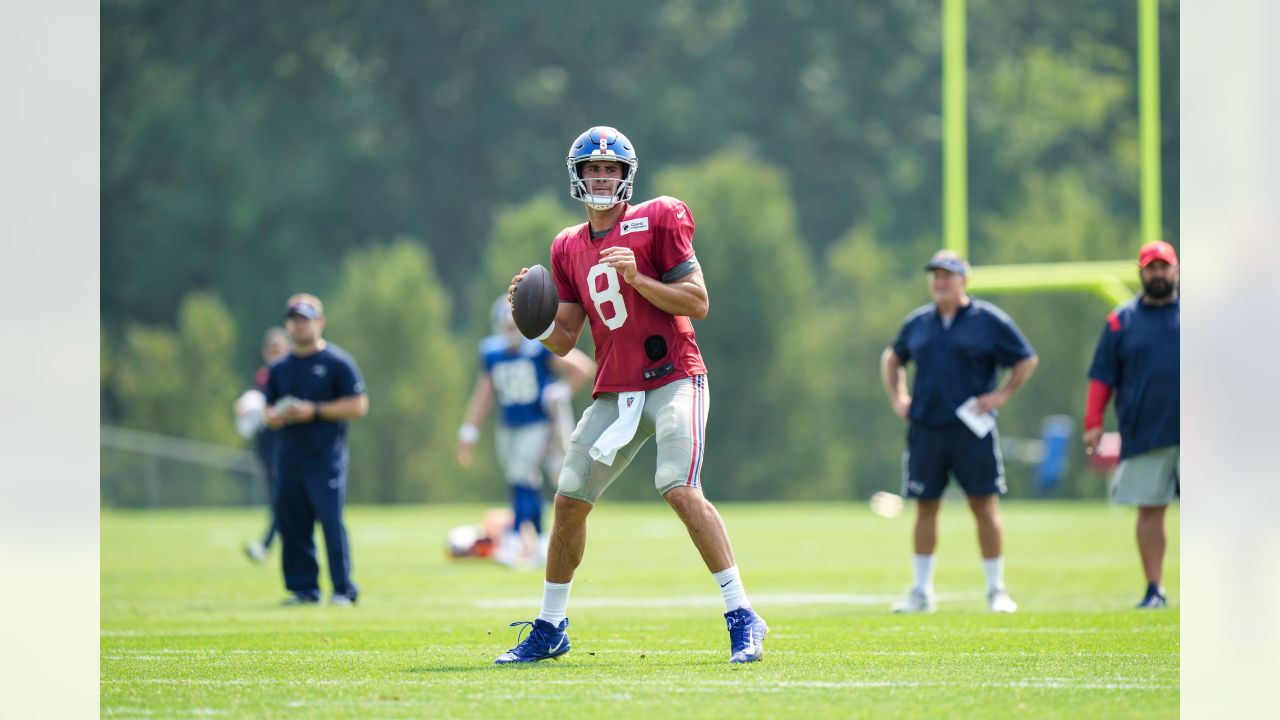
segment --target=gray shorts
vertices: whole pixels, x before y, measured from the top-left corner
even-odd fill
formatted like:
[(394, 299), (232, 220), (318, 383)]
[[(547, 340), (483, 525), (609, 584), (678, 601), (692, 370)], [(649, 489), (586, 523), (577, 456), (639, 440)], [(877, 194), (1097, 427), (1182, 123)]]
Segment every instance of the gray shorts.
[(1179, 495), (1180, 473), (1180, 457), (1178, 445), (1154, 450), (1121, 461), (1115, 473), (1112, 489), (1112, 500), (1120, 504), (1144, 506), (1160, 506), (1169, 504)]
[(512, 428), (499, 426), (495, 438), (495, 448), (503, 474), (509, 484), (536, 489), (542, 487), (543, 471), (551, 478), (559, 471), (560, 455), (551, 451), (550, 444), (552, 433), (552, 425), (546, 421)]
[(557, 493), (593, 504), (627, 466), (651, 436), (656, 436), (657, 464), (654, 483), (658, 493), (663, 494), (676, 487), (700, 487), (700, 473), (704, 452), (705, 428), (710, 401), (706, 375), (677, 380), (646, 393), (639, 426), (631, 441), (620, 449), (612, 466), (590, 459), (589, 450), (605, 430), (618, 418), (617, 393), (601, 393), (584, 413), (571, 436), (569, 449), (559, 479)]

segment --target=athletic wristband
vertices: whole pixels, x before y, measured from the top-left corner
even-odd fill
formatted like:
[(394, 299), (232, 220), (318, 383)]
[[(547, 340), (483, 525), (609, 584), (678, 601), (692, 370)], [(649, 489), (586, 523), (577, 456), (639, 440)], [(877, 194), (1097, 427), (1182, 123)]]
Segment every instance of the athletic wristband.
[(553, 320), (543, 333), (535, 339), (539, 341), (543, 341), (550, 337), (556, 328), (556, 324), (554, 320)]
[(466, 423), (459, 428), (458, 435), (459, 441), (464, 443), (471, 444), (475, 443), (479, 436), (479, 430), (474, 424)]

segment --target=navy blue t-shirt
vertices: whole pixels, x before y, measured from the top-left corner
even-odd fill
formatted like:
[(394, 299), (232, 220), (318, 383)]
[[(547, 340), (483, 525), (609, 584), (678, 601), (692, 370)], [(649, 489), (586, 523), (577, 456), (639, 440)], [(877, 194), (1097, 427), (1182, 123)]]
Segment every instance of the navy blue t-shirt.
[(942, 426), (961, 422), (954, 411), (969, 398), (996, 390), (997, 368), (1007, 368), (1035, 354), (1016, 324), (1002, 310), (988, 302), (972, 299), (969, 305), (958, 308), (949, 328), (945, 327), (935, 305), (931, 303), (917, 309), (907, 316), (892, 349), (904, 367), (914, 360), (916, 367), (909, 417), (912, 422), (928, 426)]
[(1100, 338), (1087, 376), (1114, 389), (1116, 410), (1121, 438), (1121, 457), (1125, 458), (1161, 448), (1180, 445), (1180, 300), (1161, 306), (1143, 304), (1140, 296), (1111, 312)]
[(481, 369), (490, 376), (498, 404), (501, 409), (501, 421), (507, 427), (518, 427), (546, 421), (547, 416), (542, 403), (543, 390), (555, 380), (551, 367), (552, 352), (538, 341), (524, 339), (513, 349), (505, 338), (495, 334), (482, 340), (479, 346)]
[[(288, 354), (270, 366), (265, 392), (267, 404), (272, 405), (287, 395), (313, 402), (324, 402), (365, 393), (365, 387), (355, 361), (344, 351), (332, 343), (326, 343), (325, 348), (309, 356)], [(275, 458), (278, 478), (335, 478), (345, 474), (347, 463), (346, 434), (348, 422), (320, 420), (284, 425), (280, 430)]]

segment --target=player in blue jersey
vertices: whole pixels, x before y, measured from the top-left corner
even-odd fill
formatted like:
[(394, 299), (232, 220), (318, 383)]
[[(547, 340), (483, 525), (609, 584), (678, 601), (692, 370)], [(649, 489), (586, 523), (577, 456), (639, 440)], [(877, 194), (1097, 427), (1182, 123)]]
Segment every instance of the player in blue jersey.
[(1180, 495), (1180, 329), (1179, 262), (1172, 246), (1160, 240), (1143, 245), (1139, 255), (1139, 273), (1144, 292), (1108, 315), (1088, 375), (1090, 379), (1083, 435), (1087, 453), (1095, 452), (1102, 437), (1104, 409), (1114, 392), (1121, 440), (1120, 460), (1111, 494), (1117, 503), (1138, 506), (1137, 542), (1147, 583), (1146, 593), (1137, 607), (1145, 609), (1165, 608), (1167, 601), (1162, 581), (1166, 545), (1165, 514), (1167, 505)]
[[(951, 250), (937, 252), (926, 266), (932, 302), (908, 315), (896, 340), (881, 357), (881, 377), (895, 414), (909, 423), (907, 449), (903, 461), (903, 495), (918, 501), (914, 537), (914, 585), (904, 600), (894, 607), (895, 612), (932, 612), (935, 607), (933, 577), (941, 497), (952, 475), (964, 491), (977, 523), (990, 611), (1010, 613), (1017, 609), (1003, 582), (1003, 532), (998, 497), (1007, 490), (994, 413), (1029, 379), (1039, 360), (1014, 322), (996, 306), (967, 295), (968, 263)], [(917, 369), (911, 394), (907, 393), (905, 366), (914, 360)], [(1005, 383), (997, 389), (997, 370), (1011, 368)]]
[(545, 559), (541, 491), (544, 477), (557, 478), (573, 427), (573, 413), (570, 401), (572, 393), (594, 374), (595, 364), (587, 355), (574, 348), (562, 359), (537, 341), (524, 338), (515, 325), (509, 301), (504, 294), (491, 308), (493, 334), (479, 343), (480, 371), (459, 432), (458, 462), (469, 467), (480, 428), (495, 400), (499, 408), (495, 444), (501, 470), (510, 487), (513, 522), (500, 542), (494, 556), (497, 561), (510, 566), (540, 565)]
[(282, 567), (286, 589), (292, 594), (285, 602), (291, 605), (315, 604), (320, 600), (319, 573), (313, 529), (317, 521), (322, 525), (332, 586), (332, 605), (354, 605), (359, 591), (351, 576), (350, 546), (343, 518), (348, 460), (346, 438), (348, 421), (368, 414), (368, 400), (358, 366), (347, 352), (321, 338), (325, 323), (322, 304), (314, 295), (296, 294), (287, 301), (285, 326), (292, 341), (292, 351), (269, 367), (266, 388), (266, 425), (281, 430), (274, 459), (279, 489), (276, 506), (282, 549)]

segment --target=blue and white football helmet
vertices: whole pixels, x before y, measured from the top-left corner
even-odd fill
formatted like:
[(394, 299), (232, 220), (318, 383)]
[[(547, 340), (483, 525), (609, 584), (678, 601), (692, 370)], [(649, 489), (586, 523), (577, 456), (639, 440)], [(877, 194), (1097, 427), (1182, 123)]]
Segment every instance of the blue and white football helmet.
[[(607, 210), (620, 202), (625, 202), (632, 197), (634, 179), (638, 166), (638, 159), (633, 146), (625, 136), (614, 128), (606, 126), (595, 126), (578, 136), (569, 149), (566, 165), (570, 176), (570, 196), (597, 210)], [(623, 166), (622, 178), (611, 195), (593, 195), (582, 178), (582, 168), (585, 163), (599, 160), (619, 161)]]

